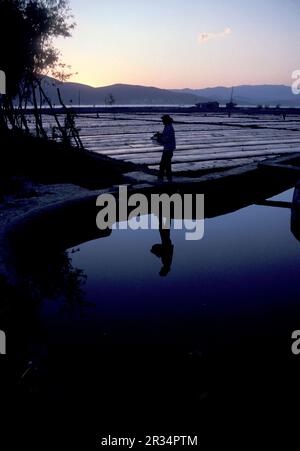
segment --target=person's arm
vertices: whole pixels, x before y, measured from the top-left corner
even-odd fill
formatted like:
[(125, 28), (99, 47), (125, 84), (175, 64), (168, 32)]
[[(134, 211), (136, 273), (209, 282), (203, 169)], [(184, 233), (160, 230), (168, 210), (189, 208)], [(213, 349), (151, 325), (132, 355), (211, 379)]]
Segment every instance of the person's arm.
[(163, 141), (163, 133), (159, 132), (157, 132), (156, 137), (158, 143), (162, 145), (164, 144)]
[(162, 145), (163, 145), (171, 149), (175, 149), (176, 146), (175, 135), (174, 131), (172, 127), (166, 127), (163, 132), (162, 134), (161, 141)]
[(166, 127), (165, 127), (162, 134), (160, 134), (159, 141), (162, 145), (165, 145), (170, 141), (171, 137), (171, 131)]

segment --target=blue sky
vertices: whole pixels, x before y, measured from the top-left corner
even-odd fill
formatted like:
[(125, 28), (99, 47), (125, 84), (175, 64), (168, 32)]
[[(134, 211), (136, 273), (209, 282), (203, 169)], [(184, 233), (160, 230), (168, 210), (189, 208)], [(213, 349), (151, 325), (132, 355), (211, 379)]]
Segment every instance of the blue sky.
[(290, 84), (292, 71), (300, 68), (300, 53), (299, 49), (300, 37), (300, 0), (172, 0), (85, 0), (71, 0), (70, 4), (77, 25), (72, 38), (65, 40), (58, 40), (57, 45), (62, 51), (64, 61), (72, 66), (72, 70), (79, 73), (71, 79), (95, 86), (101, 86), (116, 83), (140, 84), (165, 88), (202, 87), (222, 85), (228, 86), (240, 84)]

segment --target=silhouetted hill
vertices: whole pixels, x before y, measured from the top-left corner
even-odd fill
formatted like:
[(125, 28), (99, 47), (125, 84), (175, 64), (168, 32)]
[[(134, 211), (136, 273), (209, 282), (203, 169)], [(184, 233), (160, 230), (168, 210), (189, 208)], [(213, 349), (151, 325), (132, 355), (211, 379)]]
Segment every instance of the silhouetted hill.
[[(233, 100), (236, 103), (243, 105), (243, 104), (254, 105), (261, 104), (276, 105), (278, 104), (290, 106), (300, 106), (300, 95), (295, 95), (293, 94), (290, 86), (280, 85), (242, 85), (234, 87)], [(203, 97), (208, 97), (217, 101), (223, 104), (229, 101), (231, 96), (231, 88), (225, 87), (212, 87), (214, 88), (192, 89), (174, 90), (178, 92), (197, 95)]]
[[(45, 89), (53, 104), (58, 104), (57, 87), (59, 87), (64, 101), (67, 104), (73, 103), (75, 105), (104, 105), (107, 98), (111, 95), (114, 97), (116, 105), (193, 105), (198, 102), (204, 102), (215, 100), (223, 104), (229, 101), (231, 96), (231, 88), (227, 87), (218, 87), (199, 89), (180, 89), (170, 90), (136, 85), (118, 84), (102, 87), (93, 87), (83, 84), (71, 82), (66, 82), (62, 83), (50, 77), (45, 77), (43, 84)], [(300, 106), (300, 95), (294, 95), (291, 90), (291, 86), (279, 85), (242, 85), (234, 87), (233, 96), (233, 101), (240, 105), (271, 105)]]
[(206, 98), (199, 99), (199, 96), (193, 93), (177, 92), (171, 90), (161, 89), (153, 87), (148, 87), (136, 85), (116, 84), (108, 86), (95, 88), (84, 84), (69, 82), (60, 83), (53, 79), (46, 77), (43, 83), (46, 91), (52, 102), (58, 104), (57, 91), (57, 87), (59, 87), (64, 101), (67, 105), (72, 101), (73, 104), (90, 105), (101, 105), (105, 104), (105, 100), (111, 93), (113, 96), (117, 105), (137, 105), (141, 104), (152, 105), (192, 105), (201, 100), (206, 101)]

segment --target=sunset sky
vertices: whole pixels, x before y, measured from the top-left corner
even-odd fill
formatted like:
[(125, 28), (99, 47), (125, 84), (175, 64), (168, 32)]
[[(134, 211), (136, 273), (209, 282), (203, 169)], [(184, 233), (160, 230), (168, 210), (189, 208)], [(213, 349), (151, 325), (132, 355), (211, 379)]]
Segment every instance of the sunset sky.
[(152, 0), (71, 0), (70, 5), (77, 24), (73, 37), (65, 40), (59, 39), (55, 44), (61, 49), (64, 62), (71, 65), (73, 72), (78, 72), (71, 80), (95, 86), (102, 86), (117, 83), (139, 84), (164, 88), (196, 88), (218, 86), (229, 86), (243, 84), (291, 84), (291, 73), (296, 69), (300, 69), (300, 53), (299, 49), (300, 35), (300, 0)]

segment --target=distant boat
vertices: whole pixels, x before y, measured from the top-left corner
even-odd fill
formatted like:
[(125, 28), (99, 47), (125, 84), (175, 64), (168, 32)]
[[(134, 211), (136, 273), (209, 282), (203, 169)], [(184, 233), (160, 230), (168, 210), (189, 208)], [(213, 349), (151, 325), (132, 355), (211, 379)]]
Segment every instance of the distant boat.
[(226, 103), (226, 108), (228, 109), (232, 109), (236, 107), (237, 105), (237, 104), (233, 102), (233, 93), (234, 89), (232, 86), (231, 95), (230, 102)]

